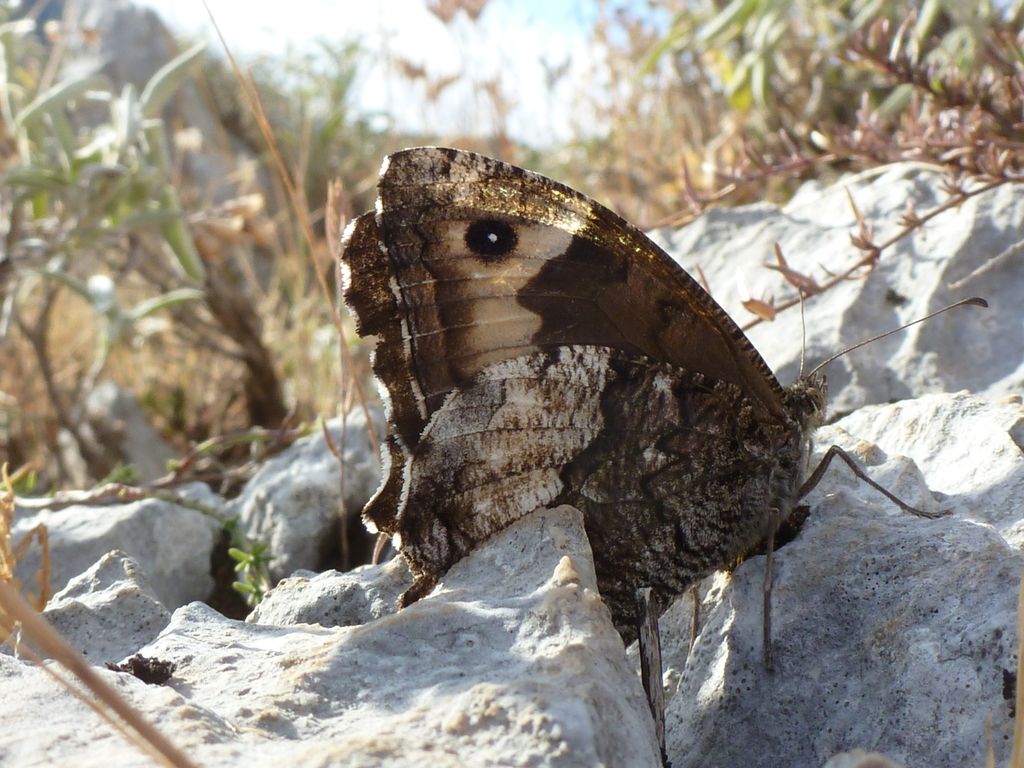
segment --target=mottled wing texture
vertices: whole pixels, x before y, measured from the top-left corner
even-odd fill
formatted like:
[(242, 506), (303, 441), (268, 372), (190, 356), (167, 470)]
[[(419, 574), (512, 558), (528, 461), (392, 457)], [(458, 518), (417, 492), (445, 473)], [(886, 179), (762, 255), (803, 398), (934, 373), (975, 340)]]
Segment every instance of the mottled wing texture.
[(363, 516), (382, 531), (401, 534), (402, 551), (426, 585), (483, 540), (536, 507), (568, 501), (584, 510), (602, 589), (621, 627), (630, 620), (631, 590), (640, 585), (673, 594), (762, 530), (773, 494), (773, 452), (800, 453), (784, 391), (737, 326), (691, 277), (637, 229), (585, 196), (538, 175), (472, 153), (440, 148), (417, 148), (390, 155), (382, 169), (376, 211), (352, 222), (343, 241), (344, 297), (355, 313), (359, 334), (378, 336), (374, 365), (387, 402), (390, 432), (385, 451), (385, 479)]
[(470, 384), (451, 394), (433, 416), (409, 467), (408, 490), (400, 526), (403, 552), (417, 570), (441, 573), (495, 532), (538, 507), (569, 503), (582, 511), (594, 555), (599, 587), (621, 634), (633, 637), (637, 588), (652, 586), (662, 606), (709, 572), (730, 564), (765, 535), (776, 500), (793, 491), (800, 474), (802, 434), (766, 418), (737, 386), (603, 346), (562, 346), (555, 355), (539, 352), (487, 366)]

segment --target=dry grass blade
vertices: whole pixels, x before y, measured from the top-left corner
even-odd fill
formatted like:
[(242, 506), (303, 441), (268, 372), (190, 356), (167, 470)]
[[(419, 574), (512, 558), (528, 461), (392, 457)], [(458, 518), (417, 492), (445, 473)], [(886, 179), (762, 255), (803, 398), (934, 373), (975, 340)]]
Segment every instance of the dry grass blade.
[[(14, 564), (24, 557), (34, 542), (37, 543), (40, 553), (40, 564), (37, 576), (37, 591), (32, 602), (38, 610), (42, 610), (51, 596), (51, 588), (50, 581), (52, 566), (49, 549), (48, 530), (44, 524), (38, 524), (26, 533), (14, 546), (9, 561), (10, 566), (13, 572)], [(14, 579), (5, 579), (12, 583)], [(0, 640), (4, 639), (0, 635)]]
[(709, 295), (712, 295), (711, 287), (705, 273), (698, 263), (695, 268), (697, 273), (700, 284)]
[[(252, 111), (261, 134), (266, 142), (293, 212), (300, 222), (308, 250), (316, 259), (315, 239), (307, 208), (286, 166), (257, 89), (251, 78), (245, 75), (231, 51), (209, 6), (204, 0), (204, 5), (248, 105)], [(332, 319), (340, 338), (340, 348), (343, 366), (351, 367), (353, 363), (341, 319), (340, 304), (327, 285), (324, 265), (314, 263), (314, 269), (319, 286), (331, 309)], [(361, 383), (356, 379), (352, 379), (358, 401), (365, 414), (371, 441), (376, 441), (369, 426), (372, 422)]]
[(341, 178), (335, 178), (328, 184), (325, 220), (325, 229), (330, 252), (336, 261), (340, 260), (341, 250), (341, 239), (343, 231), (348, 221), (353, 217), (353, 213), (351, 201), (345, 192), (343, 183)]
[(0, 498), (0, 581), (8, 582), (12, 581), (15, 560), (11, 544), (14, 509), (14, 499), (13, 484), (20, 473), (16, 471), (14, 479), (9, 476), (6, 462), (0, 468), (4, 490)]
[[(205, 7), (238, 82), (271, 154), (279, 177), (284, 186), (293, 212), (300, 221), (307, 246), (311, 253), (315, 254), (314, 244), (315, 240), (308, 212), (287, 168), (274, 135), (255, 84), (241, 69), (230, 49), (209, 6), (204, 2)], [(341, 332), (340, 314), (337, 303), (332, 296), (318, 263), (316, 272), (320, 286), (331, 307), (335, 323)]]
[[(15, 504), (14, 484), (30, 470), (27, 466), (23, 466), (11, 476), (8, 472), (7, 463), (0, 465), (0, 484), (3, 490), (0, 494), (0, 582), (13, 585), (18, 588), (14, 578), (14, 570), (17, 562), (29, 548), (33, 541), (37, 541), (41, 551), (41, 561), (38, 577), (38, 593), (32, 598), (36, 608), (40, 611), (50, 597), (50, 577), (51, 565), (49, 553), (47, 528), (43, 525), (38, 525), (28, 532), (16, 543), (12, 544), (12, 533)], [(12, 622), (0, 606), (0, 643), (5, 642), (9, 636)]]
[[(86, 659), (71, 648), (57, 632), (26, 602), (10, 584), (0, 581), (0, 607), (11, 620), (21, 625), (23, 635), (44, 654), (59, 662), (98, 698), (99, 703), (86, 698), (87, 703), (101, 716), (131, 738), (132, 742), (156, 760), (159, 764), (173, 768), (195, 768), (195, 764), (148, 721), (92, 668)], [(100, 703), (119, 717), (126, 729), (103, 709)], [(62, 684), (81, 697), (71, 684), (58, 677)]]

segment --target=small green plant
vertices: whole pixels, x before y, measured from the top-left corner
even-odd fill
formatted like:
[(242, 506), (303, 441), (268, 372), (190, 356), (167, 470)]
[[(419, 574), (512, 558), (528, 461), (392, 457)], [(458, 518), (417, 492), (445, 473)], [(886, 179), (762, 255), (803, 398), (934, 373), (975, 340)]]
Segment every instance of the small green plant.
[[(274, 556), (268, 553), (269, 545), (262, 542), (250, 543), (244, 548), (233, 546), (228, 548), (228, 554), (235, 562), (234, 570), (240, 576), (231, 586), (242, 596), (248, 607), (254, 607), (262, 601), (272, 585), (269, 573), (269, 565)], [(238, 527), (230, 524), (226, 526), (230, 531)]]

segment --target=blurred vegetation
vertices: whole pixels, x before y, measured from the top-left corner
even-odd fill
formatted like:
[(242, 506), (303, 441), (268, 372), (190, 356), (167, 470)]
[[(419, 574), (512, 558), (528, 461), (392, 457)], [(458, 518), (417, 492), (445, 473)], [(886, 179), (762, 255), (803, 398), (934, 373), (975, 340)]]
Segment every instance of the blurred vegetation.
[[(554, 176), (607, 203), (643, 226), (685, 222), (709, 206), (785, 199), (801, 181), (906, 158), (947, 168), (950, 196), (969, 194), (969, 182), (1010, 183), (1021, 179), (1024, 66), (1021, 30), (1024, 2), (964, 6), (951, 2), (733, 0), (729, 3), (662, 0), (645, 4), (603, 2), (590, 31), (596, 84), (572, 95), (581, 123), (574, 138), (556, 147), (528, 147), (515, 141), (509, 126), (517, 83), (446, 72), (393, 56), (389, 70), (435, 101), (461, 79), (471, 85), (496, 121), (492, 136), (399, 135), (388, 115), (363, 115), (354, 106), (355, 81), (370, 61), (358, 42), (325, 39), (288, 57), (241, 62), (259, 97), (264, 120), (222, 54), (175, 43), (162, 67), (137, 87), (62, 65), (77, 51), (95, 49), (97, 31), (51, 21), (43, 29), (0, 4), (0, 390), (0, 453), (15, 467), (30, 466), (38, 492), (98, 482), (114, 473), (124, 481), (124, 457), (88, 421), (88, 397), (100, 381), (114, 380), (139, 400), (148, 419), (183, 460), (169, 469), (164, 484), (200, 478), (231, 494), (266, 452), (278, 449), (314, 419), (347, 410), (360, 398), (352, 387), (366, 376), (365, 354), (334, 305), (331, 243), (340, 219), (371, 206), (380, 156), (399, 146), (439, 142), (484, 151)], [(446, 24), (477, 24), (488, 11), (486, 1), (433, 0), (426, 5)], [(554, 100), (566, 68), (551, 66), (549, 97)], [(341, 180), (330, 205), (325, 192), (335, 178)], [(268, 128), (280, 166), (267, 146)], [(350, 352), (357, 364), (341, 367)]]
[[(712, 201), (785, 200), (802, 180), (813, 177), (828, 180), (857, 162), (866, 167), (906, 155), (899, 142), (940, 115), (962, 122), (984, 101), (984, 95), (1001, 92), (1020, 120), (1021, 37), (1024, 3), (963, 5), (944, 1), (857, 0), (853, 2), (737, 0), (730, 2), (656, 2), (672, 14), (668, 32), (650, 24), (651, 15), (626, 4), (601, 16), (594, 33), (606, 55), (613, 99), (600, 104), (606, 132), (579, 143), (572, 166), (590, 168), (589, 189), (606, 190), (615, 206), (644, 225), (684, 221)], [(982, 107), (977, 116), (1002, 139), (1019, 141), (1019, 127), (998, 121)], [(865, 147), (865, 130), (882, 136), (890, 151)], [(963, 137), (948, 137), (953, 145)]]

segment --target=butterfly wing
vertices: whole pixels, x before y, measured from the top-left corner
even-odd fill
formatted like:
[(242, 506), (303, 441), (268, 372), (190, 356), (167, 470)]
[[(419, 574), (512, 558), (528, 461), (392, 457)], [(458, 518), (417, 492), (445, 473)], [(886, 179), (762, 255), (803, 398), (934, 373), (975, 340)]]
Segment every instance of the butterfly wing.
[(593, 346), (639, 355), (734, 385), (774, 419), (785, 420), (781, 386), (742, 332), (712, 298), (662, 250), (636, 228), (591, 199), (539, 175), (473, 153), (443, 148), (414, 148), (390, 155), (382, 168), (376, 213), (362, 216), (347, 229), (342, 256), (345, 299), (354, 310), (360, 334), (379, 336), (373, 367), (385, 390), (392, 433), (386, 452), (385, 482), (363, 514), (380, 529), (393, 532), (423, 429), (448, 397), (495, 363), (574, 346)]
[(593, 200), (542, 176), (469, 152), (439, 148), (415, 148), (390, 155), (382, 171), (377, 215), (380, 232), (405, 310), (410, 346), (426, 412), (433, 411), (442, 396), (491, 362), (527, 352), (567, 344), (595, 344), (635, 352), (735, 384), (775, 415), (781, 415), (781, 390), (772, 373), (729, 316), (686, 272), (639, 230)]

